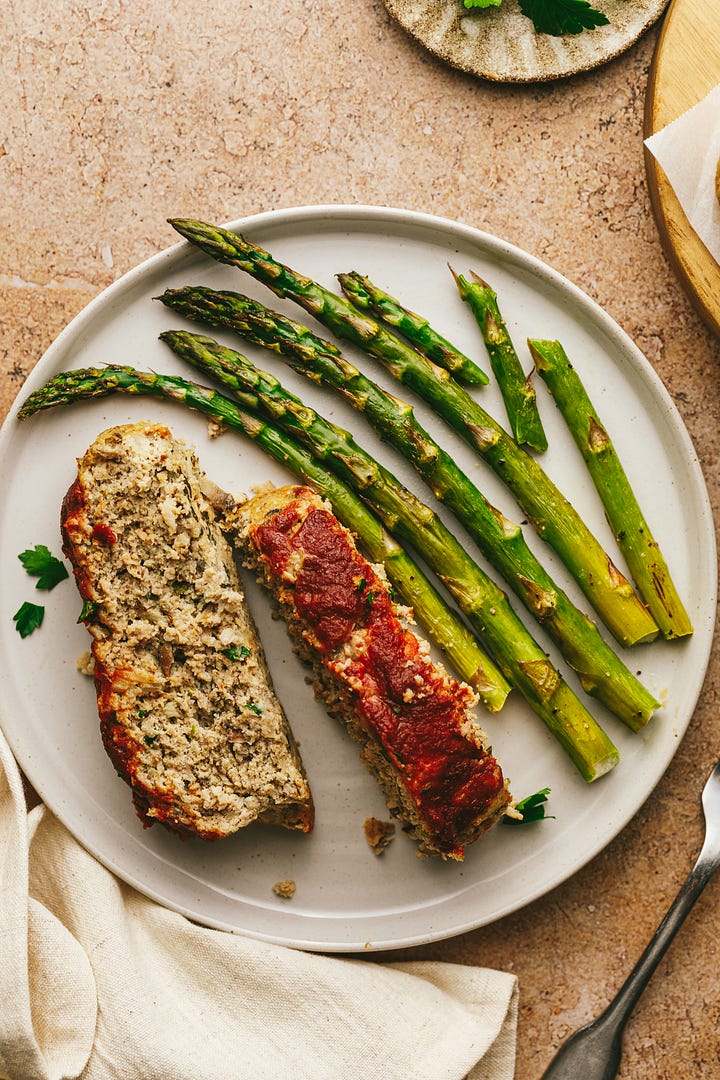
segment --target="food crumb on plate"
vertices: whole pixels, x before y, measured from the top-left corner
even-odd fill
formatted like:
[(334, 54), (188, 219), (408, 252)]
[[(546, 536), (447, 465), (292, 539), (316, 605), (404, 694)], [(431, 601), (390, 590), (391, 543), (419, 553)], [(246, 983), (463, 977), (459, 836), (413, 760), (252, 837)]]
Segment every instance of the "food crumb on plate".
[(381, 855), (393, 839), (396, 831), (395, 826), (392, 822), (386, 821), (372, 817), (368, 817), (364, 823), (364, 829), (366, 840), (376, 855)]
[(220, 437), (227, 429), (225, 424), (220, 420), (211, 417), (207, 422), (207, 432), (209, 440), (214, 440)]
[(292, 899), (296, 891), (296, 885), (295, 880), (287, 879), (276, 882), (272, 887), (274, 893), (278, 896), (284, 899)]
[(76, 662), (76, 669), (82, 674), (90, 677), (94, 676), (94, 660), (90, 650), (85, 650), (78, 658)]

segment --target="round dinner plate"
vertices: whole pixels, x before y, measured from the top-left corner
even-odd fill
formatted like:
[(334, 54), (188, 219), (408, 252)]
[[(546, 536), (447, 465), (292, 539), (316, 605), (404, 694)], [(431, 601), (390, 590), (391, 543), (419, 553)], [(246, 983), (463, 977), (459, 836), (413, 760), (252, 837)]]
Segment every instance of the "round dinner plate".
[[(247, 292), (297, 317), (297, 311), (233, 268), (217, 264), (184, 241), (158, 254), (114, 283), (71, 322), (35, 368), (0, 433), (0, 470), (4, 480), (0, 536), (0, 588), (5, 614), (0, 623), (0, 718), (17, 760), (44, 801), (83, 845), (125, 882), (202, 923), (301, 948), (338, 952), (401, 947), (444, 938), (491, 922), (543, 895), (582, 866), (618, 833), (646, 799), (670, 762), (693, 713), (709, 657), (716, 602), (715, 541), (706, 489), (689, 437), (669, 396), (651, 366), (617, 325), (588, 297), (545, 265), (509, 244), (467, 226), (413, 212), (358, 206), (324, 206), (268, 212), (234, 224), (289, 265), (333, 288), (336, 272), (359, 269), (431, 320), (439, 330), (485, 365), (484, 349), (471, 313), (458, 297), (447, 263), (462, 273), (473, 269), (492, 284), (526, 368), (528, 336), (561, 339), (604, 418), (695, 624), (695, 634), (685, 641), (638, 647), (624, 658), (664, 704), (643, 733), (635, 736), (593, 703), (592, 710), (619, 747), (622, 761), (612, 773), (587, 786), (522, 699), (514, 693), (500, 715), (481, 717), (517, 799), (549, 786), (551, 819), (516, 829), (499, 825), (468, 850), (464, 864), (417, 858), (414, 843), (400, 832), (381, 858), (374, 855), (363, 836), (365, 818), (388, 816), (381, 793), (358, 759), (358, 748), (314, 699), (305, 673), (256, 583), (244, 580), (279, 694), (299, 741), (315, 799), (318, 824), (310, 836), (257, 825), (214, 845), (179, 840), (159, 827), (143, 830), (100, 742), (93, 683), (75, 667), (89, 637), (77, 620), (81, 602), (71, 579), (49, 593), (37, 593), (17, 557), (26, 548), (43, 543), (60, 554), (59, 515), (62, 497), (75, 476), (75, 460), (108, 425), (157, 418), (194, 445), (208, 477), (232, 492), (249, 491), (255, 484), (293, 482), (290, 475), (232, 432), (210, 440), (205, 419), (173, 403), (117, 395), (39, 414), (21, 424), (15, 415), (19, 402), (59, 370), (113, 362), (188, 375), (157, 335), (184, 323), (154, 299), (164, 288), (196, 283)], [(582, 461), (541, 383), (537, 393), (550, 444), (542, 463), (620, 563), (614, 543)], [(433, 501), (411, 469), (374, 437), (362, 418), (322, 389), (287, 370), (276, 355), (238, 346), (321, 412), (346, 427), (426, 500)], [(495, 504), (517, 521), (522, 515), (492, 473), (420, 402), (414, 402), (418, 416)], [(25, 599), (46, 604), (43, 627), (21, 640), (11, 617)], [(552, 554), (527, 528), (528, 543), (582, 607), (582, 598)], [(378, 365), (348, 348), (345, 353), (389, 389), (398, 389)], [(473, 391), (494, 416), (503, 418), (502, 404), (495, 384)], [(293, 900), (277, 898), (272, 885), (287, 878), (297, 882)], [(440, 511), (472, 553), (476, 550), (461, 528)], [(556, 661), (556, 651), (536, 627), (533, 632)]]
[(419, 43), (442, 60), (461, 70), (495, 81), (512, 82), (549, 81), (592, 69), (614, 58), (630, 47), (660, 16), (669, 0), (592, 0), (591, 6), (607, 16), (609, 23), (574, 35), (554, 36), (536, 33), (532, 21), (522, 13), (517, 0), (502, 0), (501, 6), (484, 9), (465, 9), (461, 0), (383, 0), (389, 12)]

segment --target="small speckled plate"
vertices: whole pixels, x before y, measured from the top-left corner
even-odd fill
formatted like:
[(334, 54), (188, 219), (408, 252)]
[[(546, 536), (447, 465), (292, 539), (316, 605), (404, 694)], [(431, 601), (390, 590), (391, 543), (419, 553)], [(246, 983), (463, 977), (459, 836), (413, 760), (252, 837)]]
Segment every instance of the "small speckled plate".
[(667, 5), (668, 0), (593, 0), (593, 6), (607, 16), (609, 24), (574, 35), (558, 37), (536, 33), (531, 20), (520, 12), (517, 0), (504, 0), (498, 8), (466, 10), (460, 0), (384, 0), (387, 9), (400, 25), (436, 56), (461, 70), (492, 80), (510, 82), (528, 82), (552, 80), (592, 69), (625, 51), (658, 19)]

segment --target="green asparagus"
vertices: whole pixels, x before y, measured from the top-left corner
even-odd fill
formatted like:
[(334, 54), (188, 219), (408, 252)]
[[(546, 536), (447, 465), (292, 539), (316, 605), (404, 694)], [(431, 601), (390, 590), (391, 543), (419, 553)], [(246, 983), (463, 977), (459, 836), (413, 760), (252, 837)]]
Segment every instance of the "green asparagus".
[(531, 339), (529, 344), (537, 370), (547, 385), (585, 461), (619, 545), (638, 589), (665, 638), (685, 637), (693, 633), (692, 624), (675, 587), (665, 560), (641, 510), (613, 444), (599, 418), (577, 373), (559, 342)]
[(151, 374), (123, 366), (62, 373), (27, 399), (19, 413), (21, 420), (52, 406), (70, 404), (77, 400), (105, 396), (115, 391), (173, 399), (209, 416), (250, 439), (272, 458), (288, 468), (301, 481), (311, 486), (330, 502), (339, 519), (357, 536), (363, 552), (371, 561), (384, 564), (389, 579), (403, 602), (412, 608), (419, 623), (464, 680), (474, 688), (489, 711), (497, 712), (502, 708), (510, 689), (507, 681), (463, 622), (446, 603), (420, 569), (354, 493), (293, 440), (247, 412), (215, 391), (175, 377)]
[[(363, 412), (378, 433), (409, 460), (439, 499), (448, 505), (474, 538), (480, 548), (554, 640), (568, 663), (575, 669), (585, 690), (595, 696), (635, 732), (645, 725), (659, 704), (611, 650), (595, 627), (551, 579), (526, 544), (520, 527), (506, 519), (485, 497), (417, 421), (410, 406), (382, 390), (339, 354), (337, 348), (312, 334), (309, 329), (266, 308), (258, 302), (237, 294), (198, 287), (167, 290), (159, 299), (183, 315), (217, 326), (229, 327), (254, 344), (262, 345), (281, 353), (293, 369), (338, 391), (352, 406)], [(241, 377), (247, 362), (231, 350), (215, 346), (210, 350), (217, 363)], [(194, 352), (190, 334), (187, 339), (176, 337), (186, 358)], [(208, 346), (197, 344), (195, 362), (201, 364)]]
[(619, 758), (616, 748), (567, 685), (513, 611), (504, 593), (474, 562), (436, 514), (355, 442), (349, 433), (326, 420), (282, 387), (275, 377), (259, 370), (235, 352), (232, 366), (222, 363), (223, 347), (211, 339), (172, 330), (160, 336), (179, 355), (212, 374), (244, 402), (252, 392), (256, 403), (254, 408), (298, 440), (349, 484), (376, 512), (390, 532), (412, 545), (447, 587), (510, 684), (520, 692), (566, 750), (585, 779), (592, 780), (614, 766)]
[(374, 313), (380, 320), (398, 331), (429, 359), (449, 371), (461, 382), (473, 385), (486, 385), (489, 381), (487, 374), (477, 365), (431, 327), (427, 320), (401, 305), (399, 301), (372, 283), (367, 277), (352, 271), (348, 276), (356, 283), (355, 303), (358, 308)]
[(343, 298), (276, 262), (270, 254), (237, 234), (190, 219), (173, 219), (170, 223), (178, 232), (217, 260), (239, 267), (267, 285), (276, 295), (293, 299), (341, 337), (347, 338), (380, 360), (393, 376), (416, 391), (483, 457), (508, 486), (542, 538), (554, 548), (611, 631), (624, 646), (652, 640), (659, 633), (656, 624), (630, 585), (579, 517), (576, 511), (539, 466), (445, 370), (438, 367)]
[(520, 444), (541, 452), (547, 449), (547, 440), (537, 407), (536, 394), (530, 378), (526, 377), (498, 306), (496, 292), (481, 278), (471, 271), (471, 282), (462, 275), (452, 271), (460, 296), (472, 310), (481, 332), (488, 352), (492, 369), (498, 383), (515, 440)]

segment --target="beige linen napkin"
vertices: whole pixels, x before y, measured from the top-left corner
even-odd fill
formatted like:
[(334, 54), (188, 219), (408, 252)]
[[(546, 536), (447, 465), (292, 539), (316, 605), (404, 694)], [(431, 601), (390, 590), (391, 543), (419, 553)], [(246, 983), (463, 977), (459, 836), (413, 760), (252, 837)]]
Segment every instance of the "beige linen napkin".
[(43, 805), (27, 813), (19, 770), (0, 731), (0, 1076), (9, 1080), (58, 1080), (77, 1076), (87, 1080), (276, 1080), (437, 1080), (470, 1076), (475, 1080), (513, 1080), (518, 991), (511, 974), (450, 964), (423, 962), (382, 964), (313, 955), (201, 927), (149, 900), (121, 882), (86, 852)]

